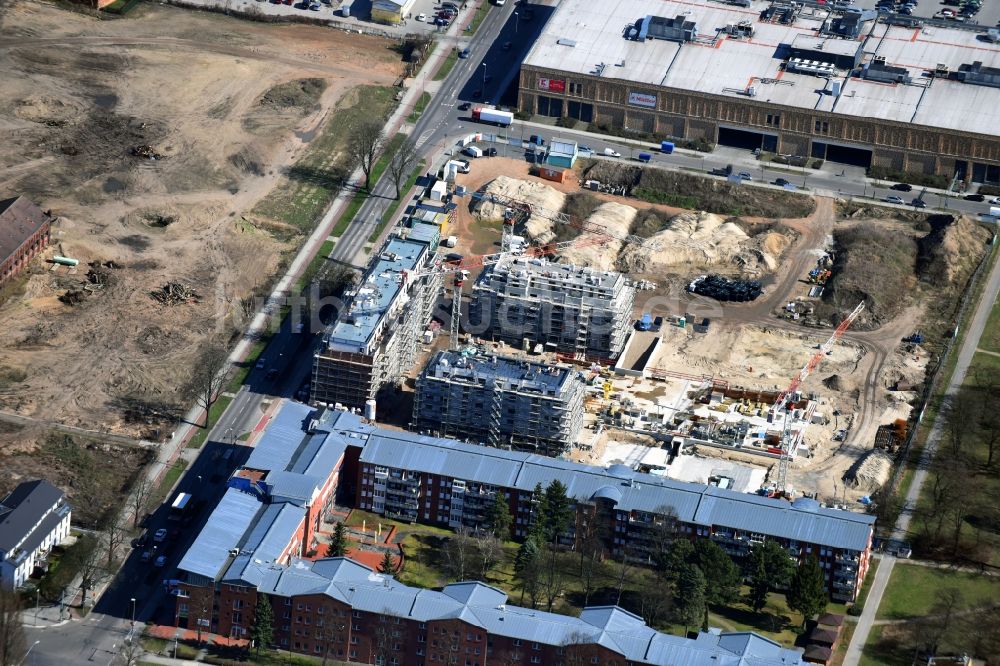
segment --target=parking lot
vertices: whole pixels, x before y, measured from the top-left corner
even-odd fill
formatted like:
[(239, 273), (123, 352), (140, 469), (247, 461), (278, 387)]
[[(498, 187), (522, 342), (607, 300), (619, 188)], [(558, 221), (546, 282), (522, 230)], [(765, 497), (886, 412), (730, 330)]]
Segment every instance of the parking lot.
[[(961, 7), (961, 0), (952, 0), (952, 4), (948, 4), (939, 0), (916, 0), (917, 4), (912, 10), (911, 16), (929, 18), (944, 10), (950, 10), (958, 14)], [(996, 27), (1000, 21), (1000, 0), (982, 0), (981, 9), (966, 22), (988, 27)], [(881, 0), (855, 0), (853, 7), (863, 9), (873, 9)], [(896, 6), (900, 7), (908, 0), (899, 0)]]

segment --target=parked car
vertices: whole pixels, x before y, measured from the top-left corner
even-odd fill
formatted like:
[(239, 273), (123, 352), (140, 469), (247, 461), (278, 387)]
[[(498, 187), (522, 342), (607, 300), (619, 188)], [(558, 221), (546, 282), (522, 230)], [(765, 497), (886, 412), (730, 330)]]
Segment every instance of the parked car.
[(469, 48), (463, 48), (459, 53), (459, 58), (460, 58), (464, 59), (469, 57), (470, 53), (471, 53)]
[(166, 528), (158, 528), (155, 533), (153, 540), (158, 543), (162, 542), (166, 539), (168, 532)]
[(742, 180), (747, 181), (753, 181), (752, 175), (748, 172), (746, 171), (742, 171), (738, 173), (738, 177)]
[(891, 186), (890, 189), (898, 191), (907, 192), (912, 191), (912, 185), (905, 183), (898, 183)]
[(142, 562), (147, 562), (151, 560), (152, 558), (152, 551), (144, 551), (141, 556), (140, 558)]
[(965, 200), (977, 202), (981, 202), (985, 201), (985, 196), (981, 194), (971, 194), (963, 196)]
[(919, 198), (914, 198), (910, 203), (913, 207), (918, 208), (924, 208), (927, 206), (926, 202)]
[(497, 155), (497, 150), (492, 147), (483, 149), (483, 157), (493, 157)]
[(427, 15), (423, 13), (421, 13), (416, 16), (416, 20), (420, 22), (422, 22), (426, 21)]
[(504, 42), (502, 46), (502, 50), (507, 51), (511, 49), (512, 45), (513, 44), (510, 41)]
[(132, 544), (133, 548), (144, 548), (148, 543), (148, 535), (144, 533), (144, 534), (137, 538), (133, 540)]
[(777, 178), (774, 182), (775, 185), (784, 187), (785, 186), (789, 184), (790, 184), (788, 180), (783, 178)]
[(904, 201), (901, 197), (894, 195), (889, 196), (885, 197), (884, 201), (888, 203), (900, 205), (904, 205)]
[(455, 160), (459, 164), (458, 171), (461, 173), (466, 174), (470, 173), (470, 162), (467, 160)]
[(471, 107), (471, 103), (469, 102), (464, 102), (460, 104), (457, 107), (459, 111), (466, 111), (470, 109)]
[(261, 356), (256, 363), (256, 369), (261, 370), (265, 368), (266, 366), (266, 359), (262, 357)]
[(159, 555), (154, 562), (154, 566), (161, 568), (165, 566), (167, 559), (165, 555)]
[(604, 148), (603, 155), (611, 157), (620, 158), (622, 154), (610, 148)]
[(1000, 205), (1000, 197), (995, 197), (989, 200), (989, 204)]
[(321, 8), (321, 4), (318, 2), (312, 2), (309, 6), (309, 10), (314, 11), (319, 11)]

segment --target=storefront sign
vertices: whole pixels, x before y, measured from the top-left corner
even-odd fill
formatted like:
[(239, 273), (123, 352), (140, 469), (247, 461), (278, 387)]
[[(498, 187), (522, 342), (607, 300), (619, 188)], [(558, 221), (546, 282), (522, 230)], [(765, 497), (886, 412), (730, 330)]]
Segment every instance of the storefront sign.
[(657, 96), (653, 94), (634, 92), (629, 92), (628, 103), (631, 105), (652, 108), (657, 108)]
[(538, 89), (551, 92), (561, 93), (565, 93), (565, 80), (552, 79), (546, 78), (538, 78)]

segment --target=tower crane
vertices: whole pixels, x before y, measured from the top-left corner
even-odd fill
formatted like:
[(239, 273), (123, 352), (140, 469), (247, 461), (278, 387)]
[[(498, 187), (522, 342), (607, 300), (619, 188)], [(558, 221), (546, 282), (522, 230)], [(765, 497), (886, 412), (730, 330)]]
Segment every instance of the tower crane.
[(779, 410), (783, 408), (785, 411), (776, 487), (778, 491), (783, 493), (786, 489), (787, 475), (791, 454), (791, 422), (789, 416), (791, 409), (790, 400), (801, 384), (813, 371), (865, 308), (862, 301), (837, 327), (834, 332), (826, 342), (822, 344), (796, 376), (791, 381), (787, 388), (779, 393), (771, 407), (776, 418)]
[(581, 248), (604, 243), (611, 239), (630, 244), (642, 244), (644, 239), (636, 235), (614, 233), (597, 224), (576, 220), (561, 212), (554, 212), (531, 203), (494, 193), (476, 192), (470, 196), (475, 201), (503, 206), (504, 210), (500, 252), (472, 257), (458, 261), (441, 261), (423, 270), (407, 272), (406, 279), (416, 279), (429, 275), (453, 275), (453, 288), (450, 349), (457, 349), (461, 313), (460, 308), (462, 289), (472, 270), (496, 264), (512, 255), (513, 249), (511, 241), (515, 224), (528, 220), (533, 215), (575, 228), (586, 234), (568, 241), (554, 242), (524, 248), (517, 256), (537, 257), (552, 256), (572, 247)]

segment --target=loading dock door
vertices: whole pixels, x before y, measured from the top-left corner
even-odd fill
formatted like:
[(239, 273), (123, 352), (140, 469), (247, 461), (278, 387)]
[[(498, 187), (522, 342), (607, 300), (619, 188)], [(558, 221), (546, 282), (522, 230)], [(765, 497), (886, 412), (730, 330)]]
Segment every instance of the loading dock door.
[(867, 149), (840, 145), (830, 144), (814, 141), (811, 152), (812, 156), (836, 163), (862, 167), (866, 169), (871, 166), (872, 156), (872, 151)]
[(770, 152), (777, 152), (777, 136), (754, 131), (724, 127), (720, 127), (718, 131), (718, 144), (731, 147), (742, 148), (749, 150), (759, 149)]

